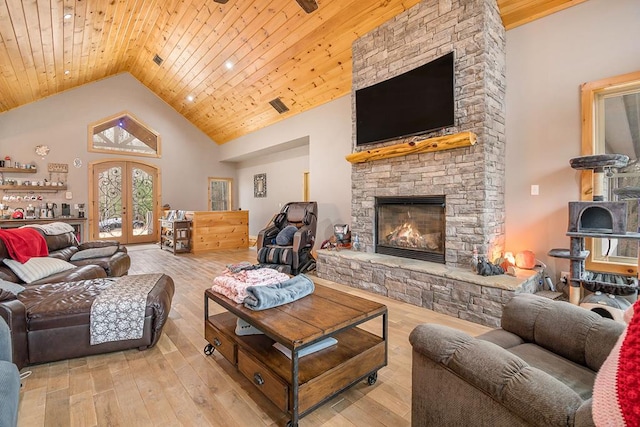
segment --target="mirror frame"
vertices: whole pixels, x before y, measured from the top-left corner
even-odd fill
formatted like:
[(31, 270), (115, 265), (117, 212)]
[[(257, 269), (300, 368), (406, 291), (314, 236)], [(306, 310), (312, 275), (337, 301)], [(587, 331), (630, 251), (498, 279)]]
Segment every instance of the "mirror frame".
[[(634, 72), (586, 83), (581, 86), (581, 109), (582, 117), (581, 156), (594, 154), (595, 119), (596, 97), (601, 94), (618, 91), (628, 86), (640, 85), (640, 71)], [(623, 263), (594, 261), (592, 253), (593, 247), (593, 239), (589, 238), (585, 240), (585, 248), (591, 252), (585, 263), (586, 270), (608, 272), (625, 275), (638, 275), (637, 261), (635, 265)], [(585, 201), (592, 200), (593, 188), (593, 173), (590, 169), (581, 171), (580, 200)]]

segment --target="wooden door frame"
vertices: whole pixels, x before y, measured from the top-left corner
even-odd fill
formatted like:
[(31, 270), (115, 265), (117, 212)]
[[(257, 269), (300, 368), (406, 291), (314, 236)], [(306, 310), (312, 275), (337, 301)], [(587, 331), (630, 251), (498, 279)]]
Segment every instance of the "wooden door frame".
[(89, 162), (87, 169), (88, 171), (88, 184), (89, 182), (87, 207), (88, 219), (88, 234), (90, 240), (99, 240), (99, 235), (96, 235), (97, 227), (94, 227), (99, 219), (94, 217), (94, 211), (93, 207), (96, 202), (96, 195), (94, 191), (94, 168), (101, 164), (113, 162), (117, 162), (121, 163), (125, 162), (144, 165), (155, 170), (157, 175), (157, 185), (154, 185), (154, 197), (155, 201), (153, 222), (154, 226), (152, 235), (155, 242), (159, 240), (159, 219), (162, 212), (161, 208), (162, 204), (161, 195), (162, 195), (161, 186), (161, 170), (158, 165), (148, 162), (135, 159), (109, 158), (101, 159)]

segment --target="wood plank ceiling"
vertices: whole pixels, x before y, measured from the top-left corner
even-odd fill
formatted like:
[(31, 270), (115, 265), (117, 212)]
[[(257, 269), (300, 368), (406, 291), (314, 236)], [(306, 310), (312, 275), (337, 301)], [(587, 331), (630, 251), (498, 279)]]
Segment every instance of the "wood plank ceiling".
[[(0, 113), (63, 91), (123, 72), (128, 72), (219, 144), (226, 142), (349, 93), (351, 89), (351, 44), (355, 39), (416, 4), (421, 0), (318, 0), (319, 9), (307, 15), (294, 0), (230, 0), (225, 5), (209, 0), (0, 0)], [(509, 29), (586, 0), (497, 0), (505, 26)], [(268, 103), (278, 96), (290, 110), (280, 116)], [(159, 66), (152, 61), (156, 54), (164, 60)]]

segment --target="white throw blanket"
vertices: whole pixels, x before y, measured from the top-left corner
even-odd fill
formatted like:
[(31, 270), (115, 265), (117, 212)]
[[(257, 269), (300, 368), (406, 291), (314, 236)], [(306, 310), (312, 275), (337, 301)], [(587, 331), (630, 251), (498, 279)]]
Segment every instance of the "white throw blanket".
[(74, 232), (74, 228), (69, 224), (61, 222), (56, 222), (48, 224), (36, 224), (26, 225), (23, 227), (29, 227), (41, 229), (44, 234), (52, 236), (64, 234), (68, 232)]
[(91, 308), (90, 323), (90, 341), (91, 345), (120, 340), (133, 340), (142, 338), (144, 331), (144, 325), (147, 296), (163, 274), (145, 274), (141, 275), (124, 276), (116, 279), (107, 279), (113, 281), (112, 285), (98, 296), (94, 301)]

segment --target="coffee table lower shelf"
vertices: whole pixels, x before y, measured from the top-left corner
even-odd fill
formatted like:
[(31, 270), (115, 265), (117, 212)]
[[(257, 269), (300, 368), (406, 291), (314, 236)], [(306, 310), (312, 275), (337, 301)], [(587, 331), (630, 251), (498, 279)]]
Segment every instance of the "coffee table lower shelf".
[(305, 356), (298, 358), (297, 366), (293, 366), (293, 361), (273, 346), (276, 341), (265, 335), (236, 336), (235, 331), (237, 317), (233, 313), (224, 312), (205, 318), (205, 339), (210, 343), (205, 348), (205, 354), (212, 354), (216, 349), (230, 362), (272, 402), (282, 411), (291, 414), (291, 420), (288, 425), (296, 426), (299, 418), (307, 414), (337, 394), (366, 378), (370, 386), (376, 382), (378, 370), (386, 365), (386, 336), (380, 337), (355, 326), (342, 329), (331, 336), (339, 341), (335, 345)]

